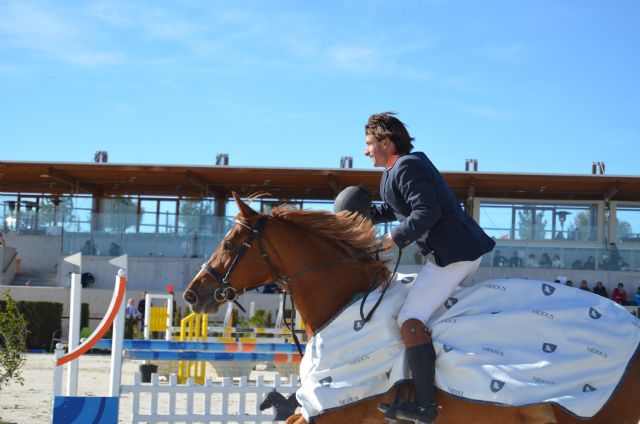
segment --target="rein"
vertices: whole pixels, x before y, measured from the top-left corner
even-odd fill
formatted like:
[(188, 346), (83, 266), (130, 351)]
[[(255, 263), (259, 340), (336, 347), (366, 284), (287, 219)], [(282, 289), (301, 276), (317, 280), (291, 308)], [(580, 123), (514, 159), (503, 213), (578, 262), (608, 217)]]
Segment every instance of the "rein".
[[(266, 285), (277, 284), (284, 293), (283, 300), (283, 310), (285, 310), (287, 297), (289, 295), (293, 313), (295, 315), (295, 307), (293, 299), (293, 289), (291, 285), (292, 279), (303, 275), (321, 271), (356, 261), (362, 258), (371, 256), (371, 253), (367, 252), (330, 263), (315, 267), (292, 274), (281, 276), (265, 251), (261, 236), (269, 216), (263, 215), (258, 220), (256, 225), (252, 227), (246, 223), (239, 220), (234, 220), (235, 223), (243, 227), (249, 231), (249, 235), (243, 243), (224, 276), (212, 268), (208, 262), (202, 263), (201, 268), (221, 285), (214, 292), (214, 300), (219, 303), (234, 302), (245, 314), (246, 311), (237, 300), (239, 296), (238, 290), (229, 283), (229, 279), (234, 269), (252, 245), (253, 240), (257, 239), (260, 251), (260, 255), (266, 263), (275, 278), (267, 282), (241, 289), (243, 293)], [(369, 294), (376, 286), (377, 277), (371, 284), (364, 295), (360, 308), (360, 313), (364, 322), (368, 322), (381, 302), (398, 268), (402, 254), (401, 249), (394, 269), (378, 300), (365, 318), (363, 308)], [(295, 316), (292, 316), (291, 328), (285, 319), (284, 321), (286, 327), (291, 333), (300, 356), (303, 356), (300, 343), (294, 328)], [(374, 252), (377, 258), (382, 249), (378, 249)]]

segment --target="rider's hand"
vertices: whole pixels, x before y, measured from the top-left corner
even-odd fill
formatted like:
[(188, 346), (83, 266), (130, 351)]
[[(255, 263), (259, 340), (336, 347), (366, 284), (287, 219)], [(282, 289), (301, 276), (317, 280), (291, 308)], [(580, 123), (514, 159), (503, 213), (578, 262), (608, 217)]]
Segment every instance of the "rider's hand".
[(380, 245), (381, 249), (386, 250), (396, 246), (395, 243), (392, 238), (391, 233), (388, 233), (384, 235), (380, 241)]

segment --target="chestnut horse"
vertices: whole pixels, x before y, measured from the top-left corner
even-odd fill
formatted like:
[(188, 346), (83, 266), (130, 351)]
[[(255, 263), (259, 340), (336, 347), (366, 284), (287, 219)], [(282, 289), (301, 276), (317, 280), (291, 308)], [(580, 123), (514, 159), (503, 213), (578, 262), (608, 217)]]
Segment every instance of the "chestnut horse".
[[(183, 297), (196, 313), (216, 313), (222, 303), (233, 300), (244, 291), (277, 282), (291, 295), (309, 333), (322, 326), (347, 304), (354, 294), (367, 290), (376, 275), (384, 285), (390, 274), (385, 264), (366, 253), (375, 250), (375, 229), (369, 221), (357, 215), (341, 212), (336, 215), (324, 212), (291, 209), (281, 206), (273, 209), (268, 216), (255, 212), (234, 193), (234, 197), (240, 211), (232, 228), (222, 241), (210, 259), (190, 283)], [(637, 424), (640, 418), (640, 403), (636, 400), (640, 389), (640, 362), (636, 357), (614, 395), (598, 414), (587, 420), (579, 420), (555, 404), (542, 404), (514, 407), (480, 403), (453, 397), (444, 392), (438, 392), (438, 404), (442, 406), (436, 424), (454, 423), (622, 423)], [(386, 394), (325, 413), (314, 419), (314, 423), (387, 423), (386, 419), (376, 408), (379, 402), (391, 402), (395, 389)], [(307, 422), (297, 413), (287, 419), (287, 424), (301, 424)]]

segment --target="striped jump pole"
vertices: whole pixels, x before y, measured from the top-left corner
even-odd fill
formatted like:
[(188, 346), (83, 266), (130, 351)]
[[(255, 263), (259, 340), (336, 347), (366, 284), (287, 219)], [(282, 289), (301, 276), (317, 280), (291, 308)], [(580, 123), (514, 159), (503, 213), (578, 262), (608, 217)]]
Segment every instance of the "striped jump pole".
[[(146, 340), (134, 340), (128, 339), (123, 341), (123, 349), (128, 350), (164, 350), (197, 351), (234, 352), (252, 352), (265, 353), (269, 352), (278, 353), (297, 353), (296, 345), (283, 343), (261, 343), (209, 342), (187, 341)], [(102, 339), (93, 347), (100, 349), (111, 349), (111, 339)]]
[(223, 352), (205, 351), (201, 352), (191, 351), (155, 350), (132, 349), (124, 351), (126, 359), (146, 360), (185, 361), (231, 361), (254, 362), (300, 363), (301, 357), (296, 353), (261, 353), (239, 352)]
[[(262, 327), (233, 327), (213, 326), (208, 327), (208, 332), (211, 333), (231, 334), (238, 333), (265, 334), (276, 335), (291, 335), (291, 331), (287, 329), (276, 328)], [(305, 331), (300, 329), (294, 329), (294, 332), (300, 334), (305, 334)]]

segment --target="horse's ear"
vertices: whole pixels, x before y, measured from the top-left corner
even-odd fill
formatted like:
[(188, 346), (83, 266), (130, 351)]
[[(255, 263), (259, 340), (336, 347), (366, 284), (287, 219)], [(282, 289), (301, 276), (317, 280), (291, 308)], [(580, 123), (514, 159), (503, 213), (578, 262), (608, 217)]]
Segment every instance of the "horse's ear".
[(248, 218), (252, 216), (257, 215), (257, 212), (255, 211), (243, 201), (239, 197), (236, 192), (232, 192), (232, 195), (239, 209), (240, 213), (244, 218)]

